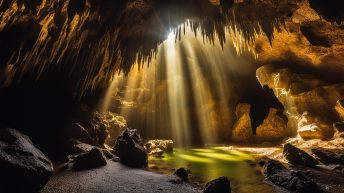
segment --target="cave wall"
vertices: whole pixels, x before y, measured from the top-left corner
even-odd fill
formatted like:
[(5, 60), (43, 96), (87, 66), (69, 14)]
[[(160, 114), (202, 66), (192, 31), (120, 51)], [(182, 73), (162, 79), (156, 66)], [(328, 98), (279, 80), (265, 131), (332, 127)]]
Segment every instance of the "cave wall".
[[(154, 58), (159, 44), (166, 39), (170, 29), (174, 29), (179, 36), (183, 35), (183, 29), (177, 26), (189, 18), (194, 31), (201, 30), (201, 35), (206, 41), (213, 42), (218, 39), (221, 45), (230, 40), (225, 38), (225, 28), (236, 26), (237, 34), (241, 34), (247, 44), (253, 45), (258, 58), (257, 67), (271, 64), (286, 68), (305, 74), (312, 74), (316, 78), (329, 84), (342, 83), (343, 79), (343, 8), (341, 0), (324, 1), (318, 0), (283, 1), (269, 0), (237, 1), (231, 9), (206, 0), (199, 1), (191, 0), (186, 1), (176, 0), (163, 1), (153, 0), (129, 0), (113, 1), (109, 0), (97, 1), (90, 0), (70, 1), (49, 0), (45, 1), (0, 0), (0, 81), (2, 86), (0, 99), (1, 103), (0, 122), (2, 126), (21, 128), (39, 140), (47, 139), (41, 144), (48, 143), (59, 131), (74, 119), (82, 119), (83, 103), (91, 111), (117, 71), (128, 73), (136, 61), (141, 65)], [(247, 90), (239, 102), (255, 103), (251, 116), (254, 127), (260, 124), (263, 116), (267, 114), (267, 106), (281, 106), (276, 100), (267, 102), (265, 98), (257, 99), (246, 97), (256, 94), (258, 87), (254, 86)], [(262, 116), (255, 120), (254, 114)]]

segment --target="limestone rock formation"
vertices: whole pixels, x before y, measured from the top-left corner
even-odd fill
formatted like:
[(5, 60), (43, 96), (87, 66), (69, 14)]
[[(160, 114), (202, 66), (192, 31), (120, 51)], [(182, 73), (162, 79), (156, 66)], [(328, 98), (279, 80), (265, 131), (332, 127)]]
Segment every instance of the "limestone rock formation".
[(334, 109), (337, 100), (343, 98), (344, 84), (339, 84), (329, 85), (325, 82), (308, 75), (295, 73), (289, 69), (279, 69), (270, 64), (259, 68), (256, 72), (257, 78), (262, 86), (267, 86), (273, 90), (275, 95), (284, 107), (288, 120), (288, 130), (293, 134), (298, 133), (303, 139), (328, 139), (332, 138), (334, 131), (332, 125), (338, 118), (338, 116)]
[(108, 111), (102, 114), (102, 121), (104, 125), (105, 123), (108, 132), (109, 134), (105, 142), (105, 143), (111, 147), (113, 147), (115, 143), (116, 139), (121, 132), (127, 128), (127, 124), (125, 119), (124, 117), (112, 112)]
[(250, 113), (250, 104), (242, 103), (240, 104), (238, 104), (236, 108), (236, 114), (237, 120), (233, 128), (232, 133), (232, 140), (236, 142), (247, 142), (251, 139), (253, 138), (253, 133), (251, 124)]
[(103, 166), (107, 164), (106, 159), (101, 149), (94, 147), (89, 152), (79, 155), (75, 158), (75, 162), (73, 166), (74, 169), (77, 170), (83, 170), (95, 168)]
[(227, 177), (220, 177), (220, 178), (213, 180), (207, 183), (203, 192), (204, 193), (231, 193), (231, 189), (230, 182)]
[(318, 188), (316, 183), (311, 180), (304, 172), (299, 171), (295, 171), (287, 169), (283, 164), (275, 160), (270, 160), (265, 163), (265, 164), (263, 168), (263, 172), (266, 179), (279, 186), (283, 188), (292, 192), (303, 193), (310, 193), (308, 192), (316, 193), (321, 192)]
[(283, 116), (279, 110), (274, 108), (270, 108), (270, 110), (268, 116), (263, 122), (260, 126), (257, 127), (256, 132), (256, 136), (258, 141), (279, 141), (288, 136), (287, 129), (287, 121)]
[(149, 153), (153, 152), (157, 149), (159, 149), (163, 151), (164, 152), (169, 153), (173, 153), (173, 144), (174, 144), (172, 140), (160, 140), (156, 139), (158, 140), (149, 140), (145, 145), (145, 147)]
[(1, 192), (25, 192), (32, 193), (39, 192), (42, 187), (48, 182), (53, 173), (53, 166), (51, 162), (41, 151), (34, 147), (30, 139), (25, 135), (13, 129), (0, 129), (0, 182)]
[(338, 113), (341, 119), (344, 120), (344, 99), (340, 99), (342, 100), (338, 100), (336, 104), (335, 109)]
[(147, 167), (148, 163), (148, 156), (146, 151), (142, 143), (141, 137), (139, 135), (136, 130), (128, 129), (127, 129), (122, 132), (120, 136), (118, 136), (114, 149), (115, 155), (119, 157), (121, 162), (122, 163), (129, 166), (134, 167)]
[(314, 167), (317, 163), (317, 162), (314, 158), (304, 151), (290, 144), (285, 144), (283, 150), (283, 157), (291, 164), (296, 165), (294, 166), (301, 165), (305, 166)]
[(105, 115), (96, 111), (94, 112), (84, 111), (86, 112), (82, 112), (82, 114), (86, 114), (80, 119), (79, 117), (80, 122), (74, 121), (68, 129), (67, 127), (65, 138), (79, 141), (85, 143), (100, 147), (104, 147), (105, 142), (108, 137), (109, 133), (109, 124), (105, 118)]
[(307, 113), (305, 113), (301, 115), (301, 116), (298, 120), (298, 134), (304, 139), (329, 139), (333, 136), (334, 132), (333, 127), (331, 127), (329, 122), (324, 122), (322, 117), (317, 117), (311, 116)]

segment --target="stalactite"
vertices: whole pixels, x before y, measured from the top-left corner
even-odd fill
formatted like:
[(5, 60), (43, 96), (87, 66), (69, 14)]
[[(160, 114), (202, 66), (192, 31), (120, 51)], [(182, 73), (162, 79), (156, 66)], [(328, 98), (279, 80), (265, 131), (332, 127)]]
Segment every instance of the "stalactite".
[[(179, 40), (185, 31), (185, 23), (190, 26), (196, 37), (198, 28), (204, 40), (214, 44), (217, 40), (222, 47), (226, 40), (225, 36), (226, 31), (230, 31), (236, 44), (238, 52), (252, 45), (257, 35), (264, 32), (271, 41), (273, 29), (278, 28), (283, 24), (283, 17), (276, 17), (277, 13), (281, 15), (293, 8), (293, 4), (284, 3), (279, 6), (276, 2), (273, 7), (268, 7), (264, 4), (260, 5), (258, 1), (241, 2), (228, 11), (223, 11), (219, 5), (215, 5), (206, 0), (189, 0), (185, 1), (177, 0), (171, 0), (163, 3), (156, 0), (123, 0), (119, 1), (105, 0), (99, 2), (91, 0), (76, 1), (48, 0), (23, 1), (19, 0), (1, 0), (0, 5), (0, 42), (3, 46), (0, 61), (0, 66), (13, 65), (13, 70), (17, 75), (21, 76), (27, 73), (35, 72), (38, 78), (47, 71), (56, 68), (66, 71), (75, 82), (76, 94), (81, 97), (84, 93), (108, 82), (116, 72), (121, 71), (127, 74), (135, 63), (142, 65), (151, 61), (156, 55), (159, 46), (166, 38), (168, 30), (172, 29)], [(260, 9), (271, 9), (268, 15), (261, 15)], [(20, 33), (22, 39), (14, 39), (19, 37), (11, 33)], [(83, 76), (74, 76), (81, 73)]]

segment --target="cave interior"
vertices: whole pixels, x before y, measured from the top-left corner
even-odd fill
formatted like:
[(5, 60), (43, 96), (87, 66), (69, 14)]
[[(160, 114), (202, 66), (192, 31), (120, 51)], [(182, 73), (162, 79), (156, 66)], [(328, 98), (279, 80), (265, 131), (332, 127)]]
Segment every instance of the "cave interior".
[(108, 0), (0, 0), (0, 192), (8, 193), (63, 192), (146, 192), (262, 193), (287, 192), (307, 193), (311, 192), (340, 193), (344, 187), (344, 4), (341, 0)]

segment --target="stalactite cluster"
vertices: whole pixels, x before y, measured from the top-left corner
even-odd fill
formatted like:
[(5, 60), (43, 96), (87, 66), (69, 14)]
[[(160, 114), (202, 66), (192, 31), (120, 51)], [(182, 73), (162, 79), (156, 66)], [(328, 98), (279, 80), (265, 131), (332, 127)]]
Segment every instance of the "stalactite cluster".
[(175, 31), (179, 38), (183, 33), (183, 24), (187, 21), (195, 33), (200, 29), (201, 35), (206, 41), (214, 42), (217, 38), (222, 46), (226, 40), (225, 36), (226, 30), (230, 30), (237, 40), (238, 50), (248, 44), (252, 44), (257, 34), (264, 32), (271, 40), (273, 36), (273, 30), (282, 26), (286, 15), (295, 7), (296, 3), (292, 1), (273, 2), (277, 0), (261, 1), (241, 1), (236, 3), (233, 8), (227, 9), (207, 0), (169, 0), (165, 1), (153, 0), (121, 0), (117, 1), (109, 0), (96, 1), (92, 0), (36, 0), (32, 1), (16, 0), (0, 0), (0, 54), (0, 73), (6, 74), (0, 81), (4, 82), (19, 81), (22, 76), (28, 73), (33, 73), (38, 78), (44, 73), (57, 69), (68, 74), (76, 89), (76, 94), (80, 96), (86, 92), (102, 85), (106, 85), (116, 72), (121, 71), (128, 73), (135, 62), (141, 65), (154, 58), (161, 42), (166, 39), (170, 30)]

